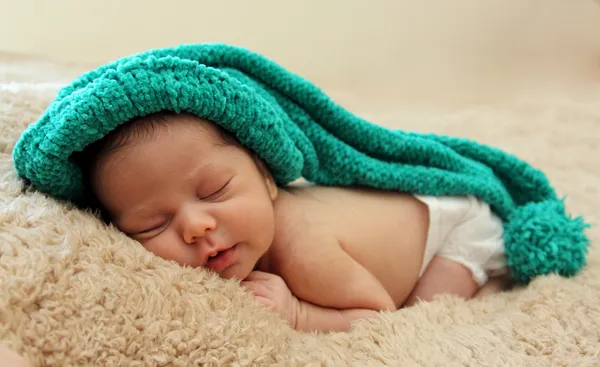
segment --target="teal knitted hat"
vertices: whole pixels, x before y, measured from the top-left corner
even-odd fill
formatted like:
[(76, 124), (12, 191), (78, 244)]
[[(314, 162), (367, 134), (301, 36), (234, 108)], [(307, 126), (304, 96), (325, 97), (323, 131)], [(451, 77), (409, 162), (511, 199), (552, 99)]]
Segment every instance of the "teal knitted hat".
[(465, 139), (385, 129), (362, 119), (336, 104), (316, 86), (260, 55), (238, 47), (220, 44), (196, 44), (148, 51), (120, 59), (84, 74), (62, 89), (37, 122), (30, 125), (22, 135), (13, 152), (15, 166), (19, 175), (39, 190), (57, 198), (77, 202), (85, 196), (81, 170), (70, 157), (132, 118), (162, 111), (187, 112), (214, 122), (237, 136), (240, 142), (265, 160), (279, 186), (301, 177), (316, 184), (346, 186), (355, 185), (427, 195), (474, 195), (487, 202), (504, 223), (507, 262), (516, 281), (527, 283), (536, 276), (554, 273), (567, 277), (576, 274), (585, 265), (589, 242), (584, 232), (587, 226), (581, 217), (573, 218), (565, 214), (565, 207), (543, 173), (517, 158), (499, 150)]

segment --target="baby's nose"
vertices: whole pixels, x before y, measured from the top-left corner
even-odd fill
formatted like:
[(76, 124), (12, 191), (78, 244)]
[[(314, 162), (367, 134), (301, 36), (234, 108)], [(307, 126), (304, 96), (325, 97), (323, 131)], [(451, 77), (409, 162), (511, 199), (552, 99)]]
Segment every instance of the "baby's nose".
[(204, 237), (216, 228), (216, 221), (214, 217), (202, 211), (194, 211), (186, 214), (183, 221), (182, 237), (187, 244), (192, 244), (200, 238)]
[(184, 241), (189, 244), (193, 244), (199, 239), (205, 237), (210, 231), (214, 230), (214, 226), (208, 223), (194, 223), (196, 224), (189, 225), (184, 229), (183, 233)]

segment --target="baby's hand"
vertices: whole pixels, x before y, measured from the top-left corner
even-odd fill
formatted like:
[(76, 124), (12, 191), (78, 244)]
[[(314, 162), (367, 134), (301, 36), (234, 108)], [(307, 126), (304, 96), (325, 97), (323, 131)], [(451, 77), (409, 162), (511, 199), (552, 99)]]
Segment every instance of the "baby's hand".
[(289, 323), (291, 327), (295, 328), (296, 322), (296, 317), (299, 305), (299, 301), (291, 292), (283, 279), (276, 275), (258, 271), (253, 271), (241, 284), (253, 293), (254, 297), (264, 305), (279, 313)]

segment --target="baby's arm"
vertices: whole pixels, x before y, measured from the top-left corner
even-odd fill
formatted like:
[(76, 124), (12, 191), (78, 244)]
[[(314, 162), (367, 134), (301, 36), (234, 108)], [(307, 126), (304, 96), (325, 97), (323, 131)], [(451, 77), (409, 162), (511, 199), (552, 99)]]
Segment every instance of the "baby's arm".
[(479, 288), (478, 284), (473, 278), (471, 271), (461, 264), (438, 256), (434, 256), (406, 302), (404, 306), (408, 307), (413, 305), (420, 301), (424, 301), (428, 302), (432, 300), (434, 295), (445, 294), (453, 294), (465, 298), (469, 298), (476, 294)]
[(396, 306), (387, 291), (375, 276), (347, 253), (336, 239), (329, 238), (321, 241), (312, 241), (308, 244), (303, 244), (303, 256), (285, 268), (282, 275), (293, 294), (298, 298), (299, 302), (296, 317), (296, 329), (307, 331), (346, 331), (350, 329), (350, 323), (355, 320), (376, 315), (380, 311), (396, 311)]
[(296, 329), (303, 331), (311, 331), (316, 330), (324, 332), (344, 332), (350, 329), (351, 322), (360, 319), (371, 317), (377, 315), (380, 311), (371, 309), (337, 309), (318, 306), (299, 299), (299, 304), (296, 322)]

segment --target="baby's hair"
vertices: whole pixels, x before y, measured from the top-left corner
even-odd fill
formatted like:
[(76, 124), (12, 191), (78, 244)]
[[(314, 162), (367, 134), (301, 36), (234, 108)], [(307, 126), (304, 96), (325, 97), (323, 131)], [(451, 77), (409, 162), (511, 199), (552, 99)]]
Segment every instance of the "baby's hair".
[[(128, 145), (134, 140), (154, 137), (158, 129), (165, 128), (169, 125), (169, 118), (175, 117), (183, 114), (167, 111), (164, 111), (135, 118), (117, 127), (101, 139), (87, 146), (82, 152), (74, 153), (72, 158), (77, 165), (84, 171), (88, 171), (84, 175), (95, 168), (99, 161), (112, 153), (114, 153)], [(220, 140), (215, 143), (225, 145), (241, 145), (236, 137), (215, 124)], [(199, 123), (206, 122), (200, 119)]]
[[(185, 115), (191, 118), (200, 120), (197, 123), (211, 123), (188, 114), (179, 114), (168, 110), (159, 112), (135, 118), (127, 122), (120, 125), (101, 139), (87, 146), (83, 151), (74, 153), (71, 157), (72, 161), (79, 167), (82, 173), (83, 184), (86, 189), (86, 197), (80, 205), (89, 208), (99, 210), (105, 214), (103, 209), (92, 190), (92, 176), (101, 161), (110, 155), (116, 153), (120, 150), (139, 139), (153, 139), (160, 130), (168, 127), (170, 118)], [(214, 124), (217, 134), (217, 138), (214, 143), (224, 146), (233, 145), (243, 147), (232, 133), (228, 132), (216, 124)]]

